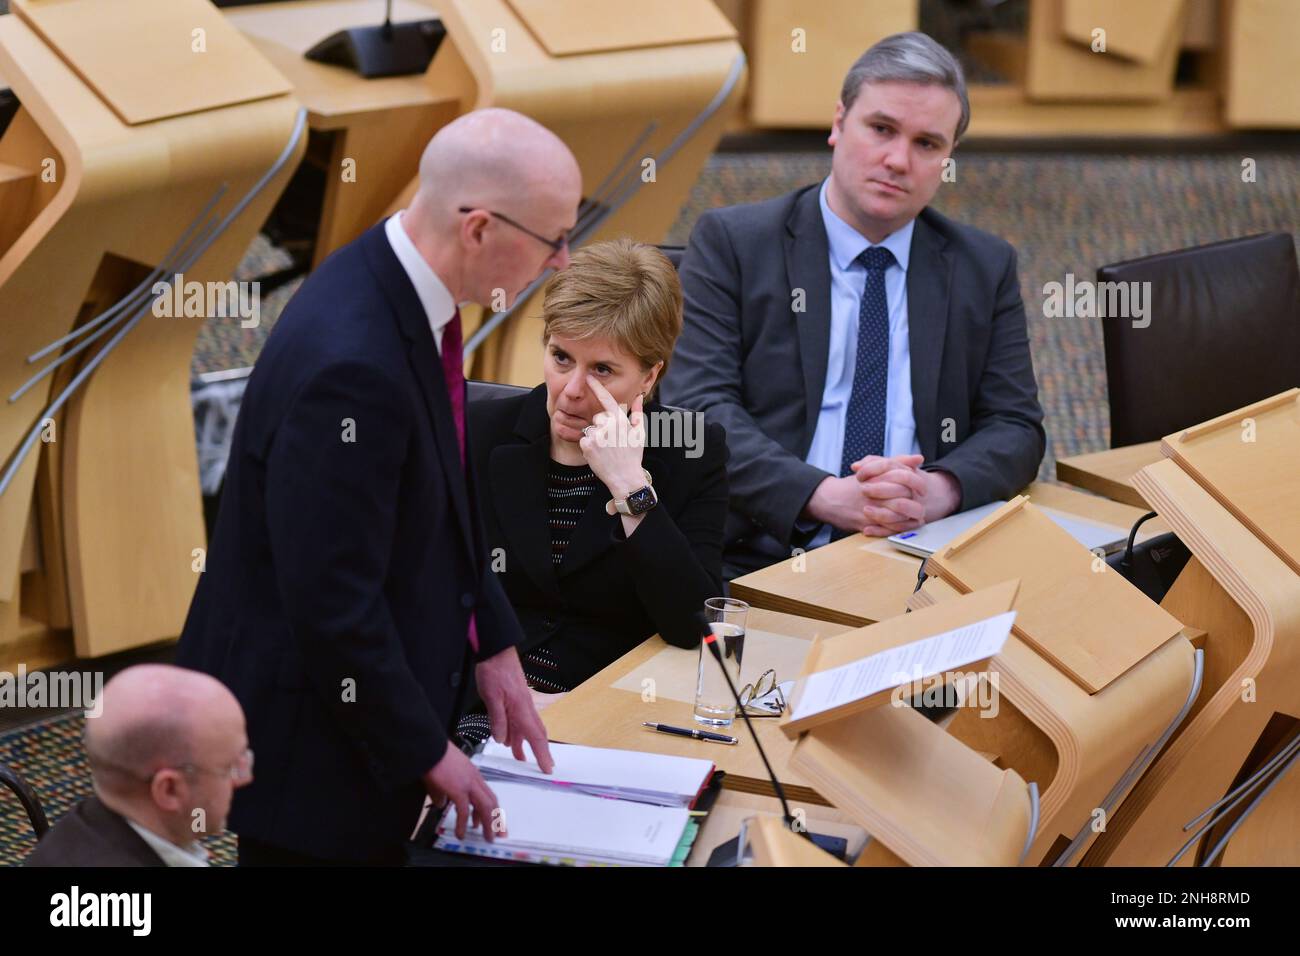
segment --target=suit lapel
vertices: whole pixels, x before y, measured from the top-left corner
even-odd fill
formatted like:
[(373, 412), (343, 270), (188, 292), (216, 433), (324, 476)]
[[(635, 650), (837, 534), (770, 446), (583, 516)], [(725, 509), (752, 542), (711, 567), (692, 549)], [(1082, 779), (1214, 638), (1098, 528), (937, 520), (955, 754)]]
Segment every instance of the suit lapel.
[(488, 459), (489, 480), (499, 524), (509, 543), (507, 561), (520, 566), (540, 589), (558, 598), (559, 588), (553, 563), (548, 516), (547, 475), (549, 460), (549, 423), (545, 413), (545, 397), (543, 392), (526, 397), (515, 427), (515, 433), (522, 441), (518, 443), (500, 445), (492, 450)]
[(388, 242), (383, 221), (360, 237), (367, 259), (378, 280), (379, 285), (393, 310), (408, 347), (408, 360), (423, 396), (433, 424), (434, 437), (440, 463), (448, 484), (463, 538), (472, 560), (477, 561), (477, 548), (470, 516), (466, 478), (460, 455), (457, 433), (440, 357), (434, 342), (428, 318), (413, 286)]
[(807, 187), (797, 200), (786, 224), (785, 259), (791, 292), (790, 308), (794, 308), (796, 290), (803, 290), (803, 312), (793, 312), (797, 333), (805, 399), (805, 429), (801, 447), (805, 452), (810, 445), (819, 415), (826, 380), (831, 322), (829, 244), (821, 214), (818, 185)]
[(939, 457), (939, 410), (937, 406), (940, 371), (947, 328), (951, 263), (943, 240), (926, 222), (923, 214), (917, 218), (913, 234), (907, 278), (909, 340), (913, 407), (918, 443), (927, 462)]

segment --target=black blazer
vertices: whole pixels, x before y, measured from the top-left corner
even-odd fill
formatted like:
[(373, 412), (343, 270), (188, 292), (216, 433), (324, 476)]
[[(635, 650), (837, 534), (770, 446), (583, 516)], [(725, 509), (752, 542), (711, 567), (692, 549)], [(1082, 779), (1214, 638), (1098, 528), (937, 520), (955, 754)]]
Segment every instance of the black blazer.
[[(816, 184), (772, 200), (705, 212), (696, 224), (681, 265), (685, 323), (663, 388), (664, 401), (703, 411), (727, 429), (732, 510), (727, 527), (726, 564), (729, 577), (790, 557), (791, 545), (802, 544), (794, 526), (813, 491), (828, 473), (804, 462), (814, 434), (827, 375), (831, 306), (829, 248)], [(1012, 495), (1034, 479), (1046, 446), (1013, 247), (1000, 238), (952, 221), (927, 207), (916, 219), (907, 276), (912, 388), (917, 439), (927, 465), (949, 471), (961, 485), (963, 509)], [(803, 312), (796, 312), (795, 290), (803, 290)]]
[[(570, 539), (563, 565), (557, 570), (552, 563), (546, 478), (549, 461), (549, 422), (544, 385), (515, 398), (476, 402), (470, 406), (469, 418), (488, 545), (503, 567), (500, 577), (526, 635), (520, 653), (548, 639), (562, 648), (558, 655), (569, 664), (559, 675), (567, 686), (574, 687), (654, 634), (677, 646), (695, 647), (700, 637), (691, 626), (691, 614), (702, 610), (705, 599), (722, 594), (721, 549), (728, 497), (726, 471), (727, 449), (723, 428), (710, 422), (705, 428), (699, 456), (691, 459), (683, 447), (645, 447), (642, 464), (650, 472), (661, 503), (647, 514), (630, 539), (624, 536), (621, 519), (604, 511), (610, 495), (599, 485)], [(653, 401), (646, 406), (647, 415), (664, 409)]]
[(268, 338), (242, 399), (211, 549), (179, 644), (178, 663), (214, 674), (233, 690), (244, 709), (257, 758), (254, 783), (235, 792), (229, 828), (277, 847), (332, 860), (363, 861), (394, 852), (416, 824), (425, 792), (419, 778), (443, 756), (471, 660), (466, 633), (471, 612), (476, 613), (482, 659), (519, 642), (523, 635), (495, 576), (489, 572), (476, 505), (462, 470), (451, 408), (428, 319), (380, 224), (331, 256), (303, 283)]
[(73, 807), (48, 831), (24, 861), (25, 867), (159, 867), (165, 865), (161, 858), (129, 824), (126, 819), (103, 804), (97, 797), (92, 795)]

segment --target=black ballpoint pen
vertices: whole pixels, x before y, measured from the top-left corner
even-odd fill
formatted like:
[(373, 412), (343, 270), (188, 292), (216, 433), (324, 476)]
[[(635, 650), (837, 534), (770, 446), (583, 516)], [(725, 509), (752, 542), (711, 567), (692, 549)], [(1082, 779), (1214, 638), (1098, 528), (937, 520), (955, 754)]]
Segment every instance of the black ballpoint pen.
[(724, 735), (696, 729), (684, 728), (651, 722), (643, 722), (643, 726), (652, 728), (658, 732), (689, 737), (699, 740), (734, 745), (738, 742), (736, 738)]

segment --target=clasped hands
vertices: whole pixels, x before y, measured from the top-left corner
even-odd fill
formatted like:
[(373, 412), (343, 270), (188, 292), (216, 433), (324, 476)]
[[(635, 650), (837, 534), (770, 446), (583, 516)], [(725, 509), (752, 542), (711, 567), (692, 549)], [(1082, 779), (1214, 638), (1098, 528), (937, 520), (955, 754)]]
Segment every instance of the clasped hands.
[(869, 536), (885, 537), (915, 529), (953, 513), (961, 500), (960, 486), (952, 475), (943, 471), (922, 471), (923, 455), (902, 455), (893, 457), (867, 456), (851, 465), (853, 474), (842, 477), (827, 477), (817, 487), (805, 508), (805, 513), (815, 519), (845, 531), (859, 532)]

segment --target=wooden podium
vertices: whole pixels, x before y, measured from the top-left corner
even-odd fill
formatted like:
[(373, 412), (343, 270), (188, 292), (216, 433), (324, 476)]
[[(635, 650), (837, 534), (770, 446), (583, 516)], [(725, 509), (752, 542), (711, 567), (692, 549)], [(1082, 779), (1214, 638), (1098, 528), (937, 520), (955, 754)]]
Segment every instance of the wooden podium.
[(33, 668), (173, 638), (181, 629), (205, 546), (189, 390), (191, 354), (204, 316), (160, 316), (152, 307), (154, 282), (226, 282), (289, 178), (305, 145), (299, 108), (287, 82), (205, 0), (12, 0), (13, 15), (0, 17), (0, 68), (22, 105), (0, 140), (0, 671), (20, 661)]
[(1155, 605), (1023, 498), (1016, 498), (932, 556), (926, 566), (931, 576), (909, 603), (923, 608), (1012, 575), (1021, 580), (1015, 629), (1002, 652), (989, 663), (987, 679), (998, 679), (1000, 706), (991, 718), (961, 707), (947, 730), (976, 751), (987, 753), (1042, 788), (1041, 824), (1027, 860), (1034, 864), (1074, 864), (1159, 749), (1185, 717), (1199, 681), (1196, 654), (1177, 620)]
[(1191, 717), (1132, 792), (1084, 860), (1090, 864), (1125, 865), (1259, 865), (1300, 864), (1300, 775), (1292, 771), (1300, 742), (1300, 470), (1300, 388), (1292, 390), (1165, 438), (1161, 446), (1170, 459), (1143, 468), (1133, 481), (1194, 554), (1162, 604), (1180, 619), (1205, 629), (1205, 680)]
[[(781, 727), (789, 736), (799, 736), (790, 765), (803, 774), (832, 804), (864, 827), (887, 852), (865, 852), (862, 865), (1018, 865), (1024, 860), (1037, 830), (1039, 806), (1036, 786), (974, 750), (912, 707), (873, 693), (833, 707), (801, 714), (811, 675), (823, 674), (845, 686), (861, 687), (869, 675), (842, 676), (842, 668), (866, 661), (877, 678), (892, 681), (894, 675), (879, 670), (880, 655), (941, 634), (975, 626), (1010, 609), (1019, 584), (1011, 580), (946, 603), (823, 640), (813, 646)], [(962, 668), (977, 672), (982, 664), (965, 661)], [(928, 651), (921, 659), (936, 660)]]

